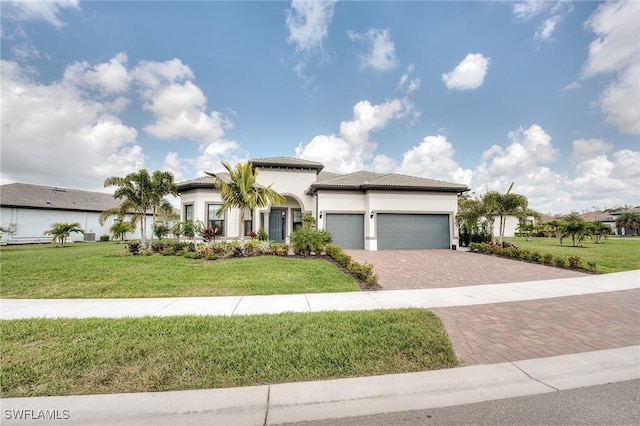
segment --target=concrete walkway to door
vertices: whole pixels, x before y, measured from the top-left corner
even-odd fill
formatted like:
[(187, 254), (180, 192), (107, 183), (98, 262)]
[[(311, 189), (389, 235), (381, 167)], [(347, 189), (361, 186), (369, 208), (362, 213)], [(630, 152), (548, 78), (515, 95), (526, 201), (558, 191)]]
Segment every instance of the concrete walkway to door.
[(432, 250), (389, 250), (383, 251), (345, 250), (354, 260), (360, 263), (368, 262), (374, 266), (374, 271), (379, 277), (379, 284), (386, 290), (442, 288), (489, 284), (535, 281), (564, 278), (583, 277), (589, 274), (580, 272), (474, 253), (442, 249)]

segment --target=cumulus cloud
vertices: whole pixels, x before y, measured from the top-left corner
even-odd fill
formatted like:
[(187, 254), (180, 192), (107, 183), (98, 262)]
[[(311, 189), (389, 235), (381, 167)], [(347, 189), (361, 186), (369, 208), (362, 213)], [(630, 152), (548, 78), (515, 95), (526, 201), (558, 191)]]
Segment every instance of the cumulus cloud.
[(490, 59), (485, 57), (481, 54), (470, 54), (451, 71), (441, 75), (442, 80), (449, 89), (466, 90), (476, 89), (482, 85), (486, 76)]
[(2, 11), (6, 18), (18, 21), (43, 21), (58, 28), (63, 27), (65, 24), (60, 16), (65, 9), (79, 9), (79, 0), (60, 0), (38, 1), (26, 1), (3, 1)]
[(627, 2), (609, 2), (602, 4), (598, 8), (585, 24), (585, 27), (595, 33), (597, 38), (589, 44), (589, 55), (583, 67), (582, 78), (586, 79), (599, 75), (615, 74), (614, 78), (600, 96), (598, 103), (608, 122), (616, 126), (621, 133), (632, 134), (640, 134), (640, 42), (640, 27), (638, 23), (640, 19), (640, 2), (631, 1)]
[(600, 154), (605, 154), (609, 152), (613, 149), (613, 144), (599, 139), (577, 139), (572, 142), (573, 148), (571, 158), (575, 161), (582, 161), (596, 156)]
[(305, 69), (310, 58), (313, 53), (318, 53), (323, 54), (322, 44), (328, 33), (328, 29), (332, 19), (335, 1), (330, 0), (326, 1), (316, 1), (292, 0), (291, 4), (291, 8), (286, 10), (286, 25), (289, 32), (288, 42), (295, 45), (296, 50), (300, 56), (299, 60), (293, 70), (300, 76), (303, 76)]
[(137, 130), (125, 125), (110, 110), (112, 104), (87, 97), (74, 81), (64, 79), (48, 84), (41, 84), (33, 80), (31, 75), (15, 62), (2, 61), (1, 107), (2, 113), (2, 182), (22, 180), (34, 183), (65, 185), (78, 188), (95, 189), (101, 187), (104, 179), (111, 175), (119, 175), (144, 167), (144, 155), (141, 148), (137, 143)]
[(131, 78), (126, 68), (127, 55), (122, 52), (116, 55), (107, 63), (92, 65), (85, 61), (74, 63), (66, 68), (64, 74), (64, 80), (80, 88), (95, 89), (105, 94), (115, 94), (124, 92), (128, 89)]
[(413, 147), (408, 151), (404, 153), (402, 162), (399, 168), (400, 173), (423, 177), (448, 181), (452, 181), (469, 185), (471, 183), (472, 171), (462, 169), (453, 159), (454, 150), (452, 144), (447, 140), (445, 136), (426, 136), (419, 145)]
[(352, 31), (348, 31), (349, 38), (353, 41), (363, 42), (370, 46), (366, 54), (360, 56), (360, 65), (363, 70), (369, 68), (378, 71), (387, 71), (395, 69), (398, 64), (395, 51), (395, 45), (391, 40), (389, 31), (371, 28), (365, 33), (357, 33)]
[[(378, 144), (370, 140), (370, 133), (384, 127), (392, 120), (407, 116), (413, 111), (413, 104), (405, 98), (390, 100), (377, 105), (372, 104), (366, 100), (358, 102), (353, 109), (353, 118), (349, 121), (343, 121), (340, 125), (339, 135), (317, 135), (306, 145), (300, 144), (296, 149), (296, 155), (301, 158), (323, 162), (328, 170), (340, 172), (351, 172), (368, 168), (368, 164)], [(377, 164), (381, 166), (384, 159), (379, 159)]]

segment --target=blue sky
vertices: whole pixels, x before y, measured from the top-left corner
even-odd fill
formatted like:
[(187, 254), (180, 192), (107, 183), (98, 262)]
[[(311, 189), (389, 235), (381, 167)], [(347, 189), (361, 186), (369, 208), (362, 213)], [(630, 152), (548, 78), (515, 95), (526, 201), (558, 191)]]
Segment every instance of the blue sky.
[(178, 181), (199, 176), (206, 170), (220, 170), (220, 160), (236, 161), (273, 156), (294, 156), (324, 162), (327, 171), (348, 172), (365, 169), (386, 173), (401, 173), (467, 184), (477, 196), (489, 190), (503, 191), (514, 181), (514, 191), (529, 197), (530, 206), (546, 214), (640, 204), (640, 2), (204, 2), (80, 2), (74, 1), (2, 2), (2, 157), (1, 180), (102, 191), (103, 179), (144, 168), (171, 170)]

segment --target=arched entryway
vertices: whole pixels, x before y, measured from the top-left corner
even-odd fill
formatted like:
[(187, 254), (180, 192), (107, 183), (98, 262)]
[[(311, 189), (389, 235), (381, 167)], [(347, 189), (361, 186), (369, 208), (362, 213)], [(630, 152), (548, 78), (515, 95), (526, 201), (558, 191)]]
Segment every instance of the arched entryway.
[(272, 206), (269, 210), (262, 213), (262, 229), (267, 231), (271, 240), (277, 242), (288, 242), (290, 235), (297, 226), (301, 226), (302, 222), (303, 209), (299, 202), (292, 196), (285, 195), (285, 202), (277, 206)]

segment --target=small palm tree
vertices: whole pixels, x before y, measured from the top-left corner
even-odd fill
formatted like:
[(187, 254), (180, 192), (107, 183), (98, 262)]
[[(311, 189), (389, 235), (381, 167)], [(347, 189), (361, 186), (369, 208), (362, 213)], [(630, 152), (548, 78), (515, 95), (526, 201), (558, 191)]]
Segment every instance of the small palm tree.
[(121, 243), (125, 240), (127, 233), (132, 232), (133, 228), (130, 223), (121, 221), (117, 221), (110, 227), (110, 231), (112, 235), (113, 239), (119, 240)]
[(573, 212), (565, 217), (564, 221), (562, 222), (562, 226), (564, 233), (563, 237), (559, 239), (561, 244), (564, 236), (571, 236), (572, 240), (572, 246), (577, 247), (581, 246), (581, 242), (584, 238), (587, 232), (587, 225), (577, 212)]
[(54, 223), (51, 225), (51, 229), (44, 232), (44, 235), (49, 235), (53, 236), (52, 243), (57, 243), (64, 248), (66, 240), (70, 237), (71, 232), (85, 234), (85, 231), (81, 227), (80, 223), (76, 222), (74, 223)]
[(231, 180), (227, 183), (214, 173), (205, 172), (214, 178), (214, 186), (220, 193), (223, 204), (216, 213), (219, 216), (225, 212), (234, 208), (240, 209), (239, 233), (242, 244), (244, 241), (244, 216), (247, 209), (252, 211), (256, 208), (264, 208), (270, 204), (279, 205), (286, 199), (269, 186), (265, 187), (257, 183), (258, 170), (255, 170), (251, 162), (244, 163), (238, 163), (234, 169), (228, 162), (222, 162), (222, 164), (229, 174)]

